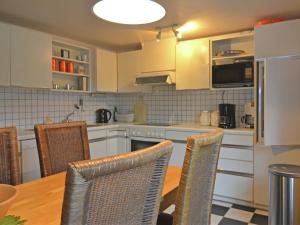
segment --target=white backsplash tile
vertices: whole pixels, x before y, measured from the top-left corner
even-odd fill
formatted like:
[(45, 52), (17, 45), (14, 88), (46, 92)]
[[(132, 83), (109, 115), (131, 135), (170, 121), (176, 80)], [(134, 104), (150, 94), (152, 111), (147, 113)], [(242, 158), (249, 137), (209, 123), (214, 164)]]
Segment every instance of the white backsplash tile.
[[(32, 128), (34, 124), (43, 123), (45, 117), (49, 117), (56, 122), (63, 120), (67, 114), (71, 112), (74, 104), (79, 104), (79, 99), (84, 99), (84, 112), (79, 111), (71, 118), (74, 120), (86, 120), (94, 123), (96, 118), (95, 111), (100, 108), (106, 108), (113, 110), (114, 106), (117, 106), (120, 112), (133, 112), (134, 106), (140, 94), (96, 94), (98, 95), (60, 92), (53, 92), (48, 90), (32, 89), (9, 87), (0, 87), (0, 127), (6, 127), (15, 126), (19, 128)], [(200, 111), (207, 110), (214, 110), (218, 109), (218, 104), (222, 103), (222, 95), (223, 91), (199, 90), (176, 91), (174, 86), (154, 87), (152, 93), (143, 93), (144, 100), (148, 107), (147, 121), (152, 122), (199, 122)], [(253, 100), (253, 90), (231, 90), (224, 93), (224, 102), (229, 103), (236, 104), (236, 118), (238, 127), (240, 119), (244, 112), (244, 104)]]

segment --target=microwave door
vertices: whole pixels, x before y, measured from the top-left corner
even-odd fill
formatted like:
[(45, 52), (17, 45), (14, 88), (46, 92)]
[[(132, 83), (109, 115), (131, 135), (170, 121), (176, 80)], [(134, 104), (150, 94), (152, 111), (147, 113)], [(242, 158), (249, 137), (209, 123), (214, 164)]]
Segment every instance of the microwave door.
[(265, 93), (264, 95), (265, 86), (264, 88), (265, 82), (265, 61), (257, 61), (256, 65), (257, 73), (257, 86), (256, 84), (257, 90), (257, 95), (256, 93), (257, 99), (257, 113), (256, 111), (257, 119), (256, 123), (257, 125), (257, 130), (256, 128), (257, 134), (257, 141), (259, 144), (263, 144), (264, 142), (264, 101)]

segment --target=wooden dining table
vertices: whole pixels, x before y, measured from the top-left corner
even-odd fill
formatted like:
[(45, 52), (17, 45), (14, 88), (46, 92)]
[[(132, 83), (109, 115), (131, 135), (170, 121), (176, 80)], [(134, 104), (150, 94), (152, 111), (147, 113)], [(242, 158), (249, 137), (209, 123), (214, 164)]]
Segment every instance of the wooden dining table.
[[(60, 221), (62, 208), (66, 173), (63, 172), (58, 174), (50, 176), (37, 180), (19, 185), (17, 185), (18, 195), (16, 199), (7, 214), (8, 215), (14, 215), (19, 216), (27, 221), (24, 225), (60, 225)], [(175, 198), (181, 174), (181, 167), (169, 166), (166, 175), (162, 193), (161, 204), (160, 210), (162, 211), (174, 203)]]

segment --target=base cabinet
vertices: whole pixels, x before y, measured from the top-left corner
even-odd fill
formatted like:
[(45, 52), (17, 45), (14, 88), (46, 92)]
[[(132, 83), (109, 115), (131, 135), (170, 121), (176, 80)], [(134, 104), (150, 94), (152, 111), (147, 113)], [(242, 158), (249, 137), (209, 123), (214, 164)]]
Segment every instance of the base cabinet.
[(253, 200), (253, 178), (238, 176), (234, 175), (217, 173), (214, 194), (216, 195), (220, 195), (226, 197), (252, 202)]
[(90, 153), (91, 159), (96, 159), (107, 156), (107, 150), (106, 152), (107, 145), (107, 141), (105, 140), (98, 140), (100, 141), (90, 142), (89, 147), (90, 145)]
[(36, 141), (37, 140), (34, 139), (30, 140), (20, 141), (21, 157), (22, 178), (23, 183), (33, 180), (38, 179), (41, 177), (39, 159), (37, 149)]
[(169, 163), (171, 165), (182, 167), (183, 165), (184, 158), (185, 154), (186, 143), (174, 143), (174, 147)]

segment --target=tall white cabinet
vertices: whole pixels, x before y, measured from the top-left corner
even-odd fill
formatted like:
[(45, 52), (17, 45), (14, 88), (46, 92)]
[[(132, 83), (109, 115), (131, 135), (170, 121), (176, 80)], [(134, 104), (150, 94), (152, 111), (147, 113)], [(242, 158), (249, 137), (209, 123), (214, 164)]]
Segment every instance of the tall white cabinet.
[(3, 86), (9, 86), (10, 84), (10, 29), (9, 25), (4, 23), (0, 23), (0, 69), (1, 67), (0, 74), (0, 85)]
[(29, 29), (17, 26), (11, 25), (11, 85), (16, 86), (28, 87), (37, 88), (51, 88), (52, 86), (51, 59), (52, 55), (52, 37), (47, 34)]

